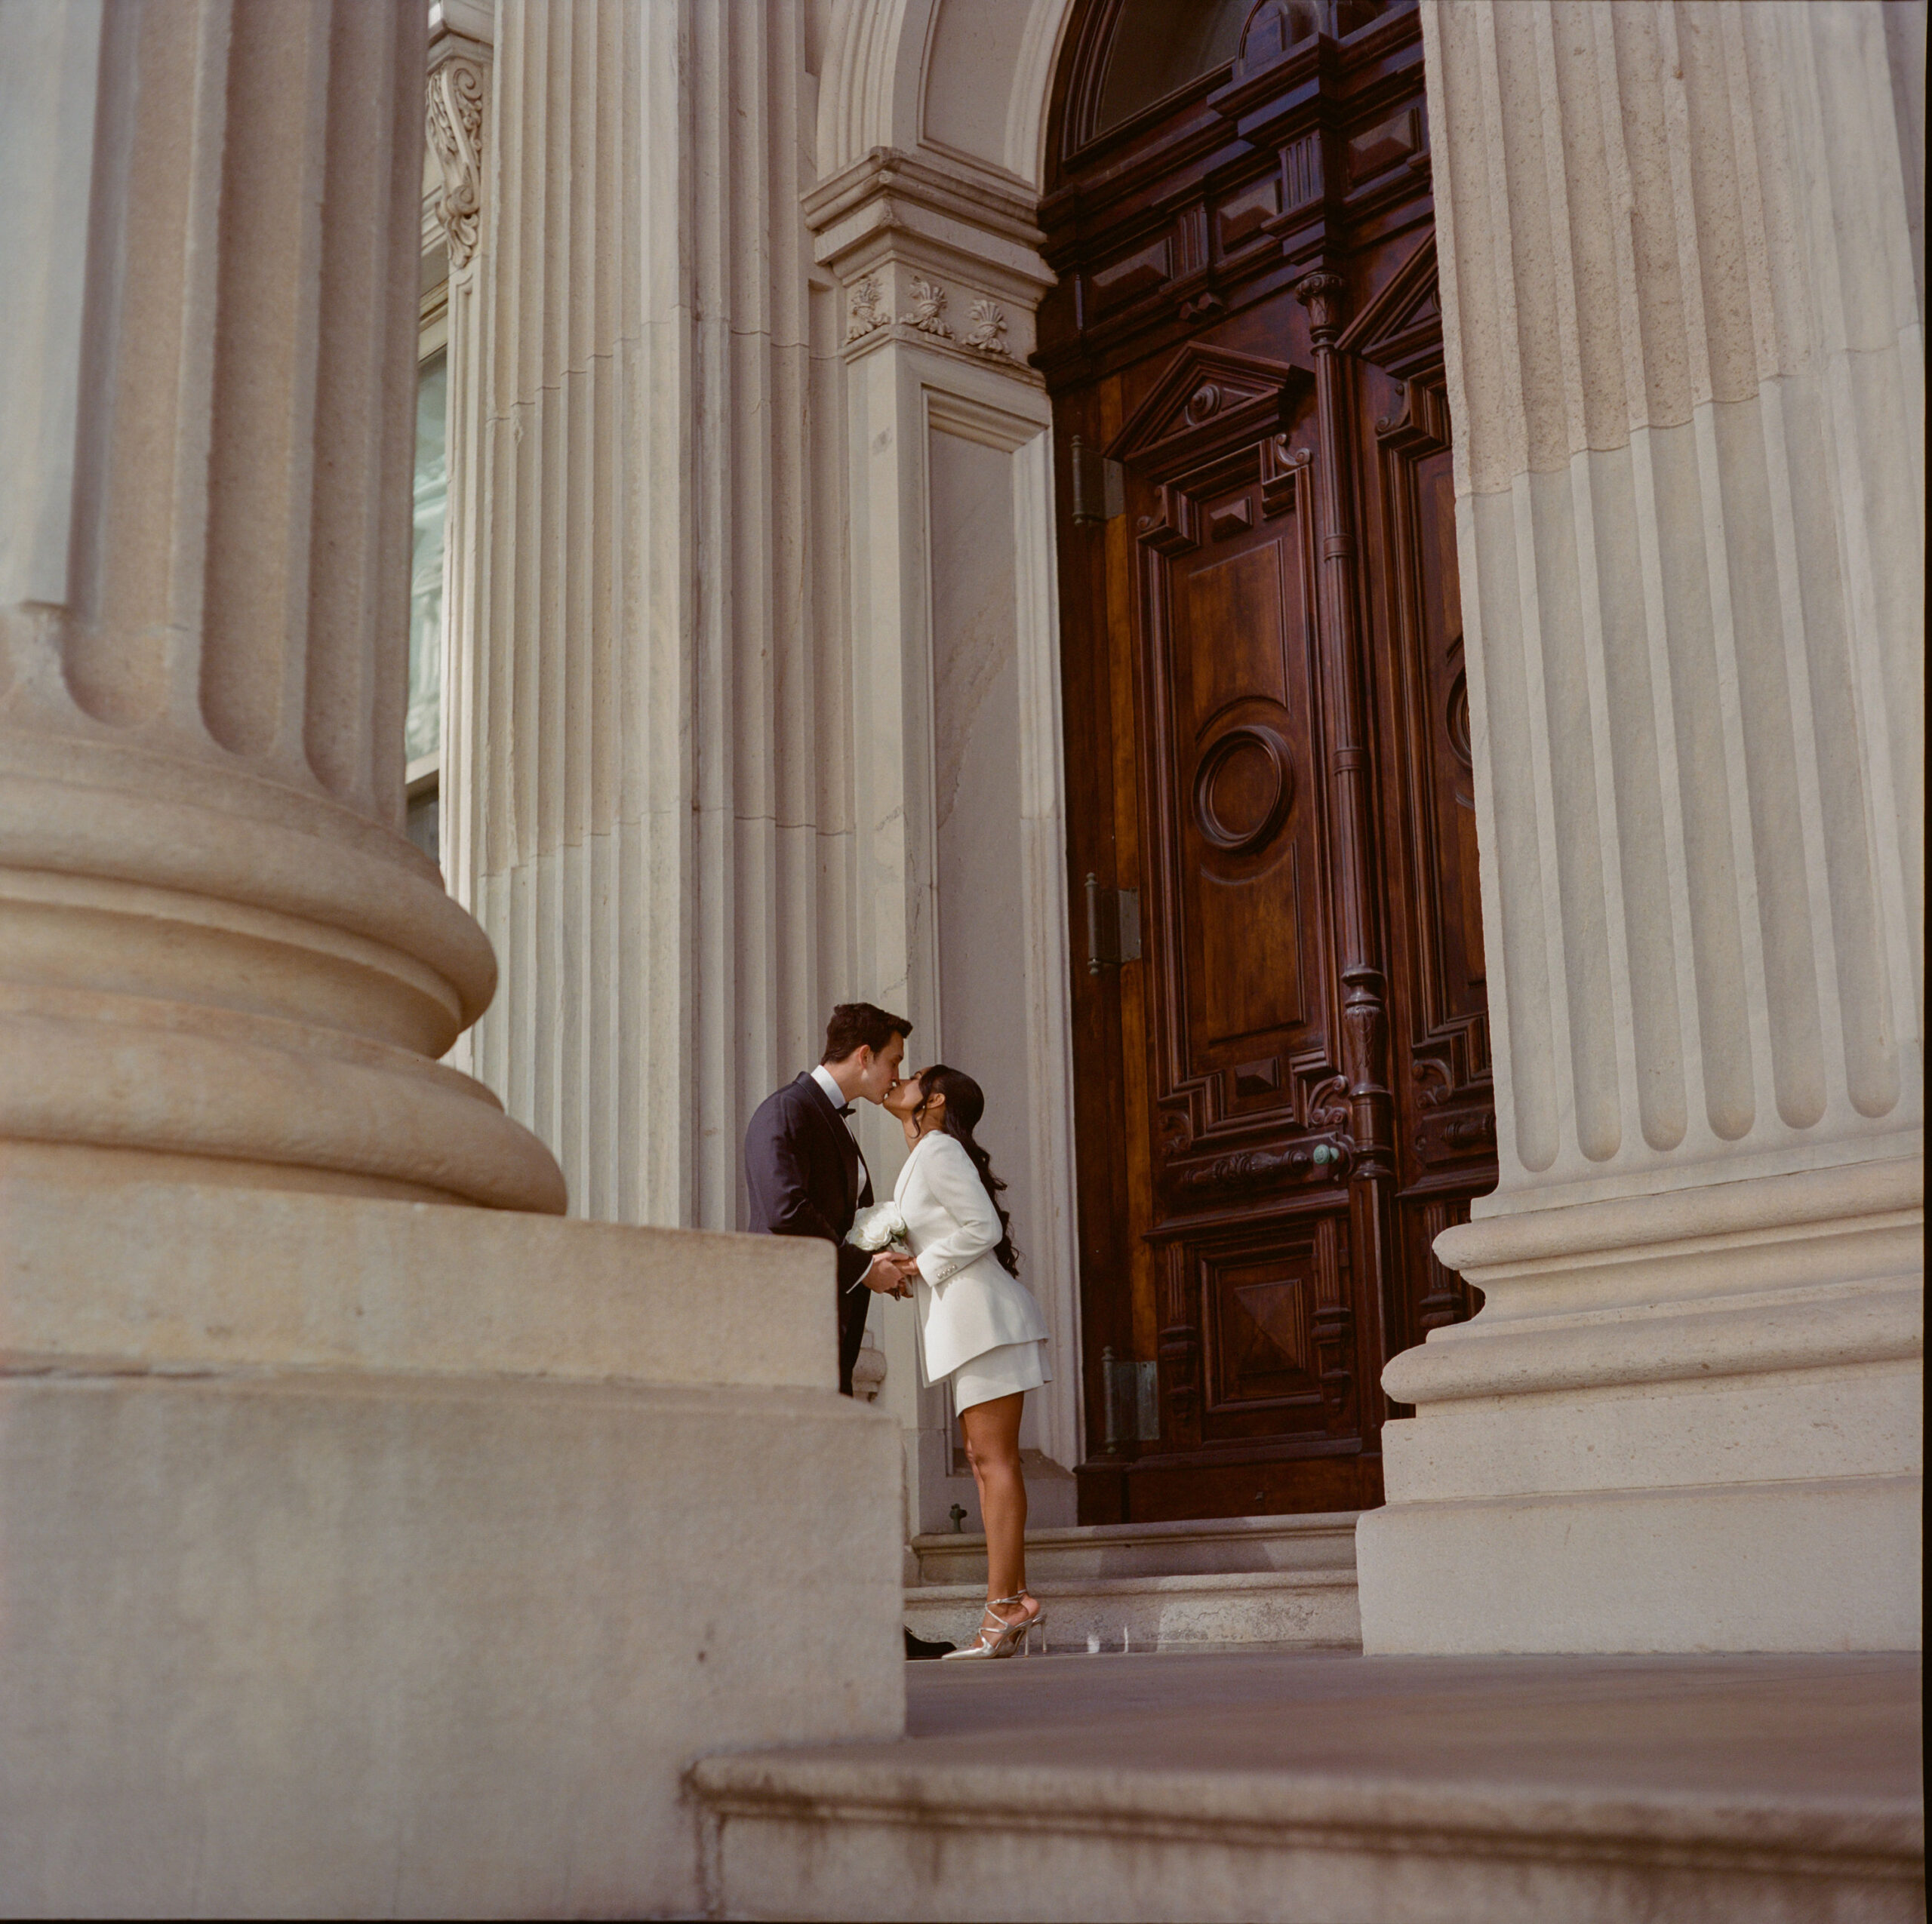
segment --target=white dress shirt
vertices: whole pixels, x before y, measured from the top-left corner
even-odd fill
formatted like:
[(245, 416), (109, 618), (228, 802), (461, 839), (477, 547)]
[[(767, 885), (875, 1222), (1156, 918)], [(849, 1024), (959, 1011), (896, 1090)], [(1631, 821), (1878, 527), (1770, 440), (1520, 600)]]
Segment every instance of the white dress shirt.
[[(835, 1080), (822, 1063), (814, 1067), (810, 1074), (830, 1100), (836, 1110), (843, 1110), (850, 1105)], [(863, 1195), (865, 1185), (869, 1179), (869, 1172), (861, 1150), (860, 1153), (860, 1192)], [(850, 1117), (841, 1117), (845, 1129), (857, 1147), (856, 1135), (852, 1132)], [(847, 1286), (848, 1290), (856, 1292), (864, 1286), (861, 1280)]]
[[(810, 1074), (831, 1101), (835, 1110), (844, 1110), (851, 1105), (834, 1077), (823, 1064), (814, 1066)], [(849, 1118), (843, 1118), (849, 1134), (851, 1131)]]

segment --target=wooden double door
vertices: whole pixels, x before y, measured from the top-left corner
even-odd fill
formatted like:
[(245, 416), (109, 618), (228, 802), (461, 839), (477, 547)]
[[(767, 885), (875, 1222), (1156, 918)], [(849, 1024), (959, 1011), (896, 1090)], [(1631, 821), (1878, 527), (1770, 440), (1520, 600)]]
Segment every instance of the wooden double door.
[(1413, 7), (1358, 0), (1276, 0), (1230, 11), (1217, 64), (1121, 115), (1121, 36), (1158, 28), (1155, 0), (1097, 0), (1076, 23), (1055, 104), (1056, 177), (1042, 214), (1060, 284), (1042, 315), (1041, 362), (1054, 400), (1063, 636), (1087, 1451), (1078, 1472), (1082, 1521), (1107, 1522), (1360, 1508), (1380, 1501), (1383, 1363), (1472, 1306), (1430, 1244), (1495, 1179), (1478, 867), (1418, 20)]

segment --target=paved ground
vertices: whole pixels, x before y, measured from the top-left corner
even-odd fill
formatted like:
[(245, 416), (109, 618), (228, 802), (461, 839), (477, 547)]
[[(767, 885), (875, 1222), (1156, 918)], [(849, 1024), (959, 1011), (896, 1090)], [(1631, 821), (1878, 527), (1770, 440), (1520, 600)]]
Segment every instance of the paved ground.
[(1921, 1797), (1921, 1660), (1916, 1655), (1436, 1658), (1368, 1658), (1343, 1653), (1220, 1653), (1023, 1658), (995, 1663), (909, 1664), (907, 1761), (928, 1766), (998, 1763), (1135, 1770), (1367, 1775), (1394, 1781), (1501, 1784), (1862, 1803)]

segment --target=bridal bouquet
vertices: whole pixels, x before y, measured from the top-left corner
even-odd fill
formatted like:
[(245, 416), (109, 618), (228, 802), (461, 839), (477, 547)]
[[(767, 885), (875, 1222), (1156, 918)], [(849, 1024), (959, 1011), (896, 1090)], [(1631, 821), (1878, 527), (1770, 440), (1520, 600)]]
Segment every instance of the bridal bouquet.
[(887, 1249), (907, 1251), (908, 1226), (897, 1203), (888, 1201), (858, 1211), (847, 1240), (862, 1250), (874, 1253)]

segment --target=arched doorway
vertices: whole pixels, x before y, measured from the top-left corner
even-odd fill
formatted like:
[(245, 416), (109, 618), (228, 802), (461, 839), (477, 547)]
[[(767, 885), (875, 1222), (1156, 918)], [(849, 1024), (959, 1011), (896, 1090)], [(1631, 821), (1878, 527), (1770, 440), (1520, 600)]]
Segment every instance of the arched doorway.
[(1382, 1364), (1471, 1306), (1429, 1245), (1496, 1178), (1487, 1020), (1420, 17), (1398, 0), (1088, 0), (1069, 23), (1049, 117), (1042, 226), (1059, 284), (1040, 308), (1038, 350), (1054, 416), (1066, 763), (1085, 1450), (1078, 1473), (1083, 1523), (1356, 1509), (1381, 1500)]

